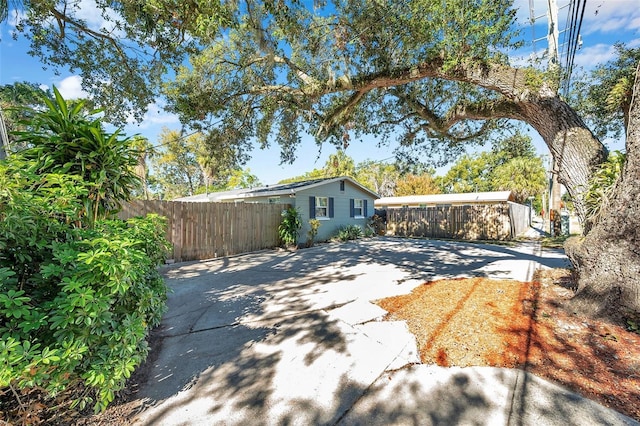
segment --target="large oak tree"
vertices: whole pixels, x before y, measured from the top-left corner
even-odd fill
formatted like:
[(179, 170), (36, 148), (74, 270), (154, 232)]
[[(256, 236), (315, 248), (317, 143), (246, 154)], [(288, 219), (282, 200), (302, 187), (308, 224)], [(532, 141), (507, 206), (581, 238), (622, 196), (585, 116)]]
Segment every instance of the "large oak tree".
[[(558, 96), (558, 73), (511, 66), (507, 54), (518, 45), (514, 38), (514, 13), (511, 0), (346, 0), (303, 2), (295, 0), (277, 0), (218, 3), (201, 0), (95, 2), (116, 25), (97, 31), (78, 18), (73, 2), (46, 2), (39, 0), (26, 3), (34, 52), (51, 65), (69, 63), (83, 73), (85, 82), (101, 102), (126, 98), (135, 106), (142, 107), (157, 93), (158, 83), (169, 69), (178, 69), (174, 79), (165, 88), (174, 111), (180, 114), (184, 124), (211, 133), (209, 140), (245, 152), (256, 142), (264, 147), (276, 141), (280, 145), (284, 162), (293, 159), (303, 131), (314, 134), (319, 143), (327, 141), (343, 146), (362, 133), (375, 134), (383, 141), (395, 139), (406, 152), (421, 152), (437, 160), (450, 158), (469, 144), (488, 138), (509, 120), (526, 121), (541, 135), (557, 165), (558, 178), (572, 196), (579, 214), (585, 216), (581, 196), (595, 167), (606, 158), (606, 150), (571, 106)], [(636, 280), (620, 272), (623, 264), (639, 268), (638, 256), (611, 256), (597, 241), (608, 233), (605, 228), (592, 238), (590, 250), (572, 250), (572, 259), (581, 275), (579, 298), (590, 293), (595, 281), (589, 278), (600, 260), (611, 265), (612, 274), (597, 276), (610, 305), (624, 304), (640, 311), (640, 299)], [(624, 255), (633, 254), (638, 241), (625, 232), (615, 237), (630, 248)], [(631, 175), (639, 169), (631, 157), (624, 172)], [(639, 223), (637, 214), (626, 217), (631, 227)], [(637, 196), (637, 180), (627, 180), (627, 184)], [(189, 54), (190, 64), (180, 68), (184, 56)], [(608, 308), (601, 302), (597, 309)]]
[(637, 67), (628, 114), (628, 128), (626, 138), (626, 161), (604, 212), (599, 215), (600, 219), (583, 239), (569, 239), (565, 248), (575, 267), (579, 277), (578, 297), (574, 298), (576, 308), (590, 312), (607, 314), (607, 310), (621, 306), (640, 312), (640, 285), (638, 281), (640, 274), (640, 102), (640, 62)]

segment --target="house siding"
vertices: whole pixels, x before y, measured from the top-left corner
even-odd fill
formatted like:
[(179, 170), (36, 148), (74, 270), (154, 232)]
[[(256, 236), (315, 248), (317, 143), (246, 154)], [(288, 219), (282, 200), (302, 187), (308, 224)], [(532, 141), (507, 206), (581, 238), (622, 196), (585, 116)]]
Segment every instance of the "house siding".
[[(298, 242), (304, 245), (307, 241), (307, 235), (310, 228), (309, 221), (312, 216), (310, 212), (312, 204), (308, 197), (329, 197), (329, 203), (328, 207), (330, 218), (326, 219), (320, 219), (321, 223), (315, 241), (325, 241), (335, 236), (340, 227), (351, 225), (359, 225), (363, 230), (367, 223), (367, 218), (374, 214), (374, 202), (377, 198), (375, 194), (359, 187), (359, 186), (348, 179), (335, 178), (324, 183), (317, 184), (311, 187), (303, 187), (292, 189), (290, 193), (277, 195), (268, 192), (263, 195), (252, 194), (248, 197), (238, 193), (238, 198), (230, 197), (225, 198), (223, 202), (264, 203), (268, 203), (271, 198), (279, 197), (279, 203), (289, 204), (297, 208), (301, 216), (303, 226), (300, 231)], [(363, 217), (351, 217), (353, 199), (364, 199)], [(207, 198), (197, 201), (211, 201)]]
[[(373, 208), (374, 198), (369, 194), (352, 185), (349, 181), (345, 181), (344, 188), (344, 192), (340, 190), (340, 181), (335, 181), (313, 188), (296, 191), (295, 204), (301, 214), (303, 226), (300, 232), (299, 243), (305, 243), (307, 239), (307, 234), (310, 229), (309, 220), (311, 219), (309, 197), (326, 197), (333, 198), (333, 217), (328, 219), (320, 219), (321, 223), (316, 240), (321, 241), (327, 240), (336, 235), (339, 228), (348, 225), (357, 225), (364, 229), (367, 223), (367, 218), (373, 215)], [(350, 217), (350, 204), (352, 199), (361, 199), (366, 200), (367, 210), (362, 218)]]

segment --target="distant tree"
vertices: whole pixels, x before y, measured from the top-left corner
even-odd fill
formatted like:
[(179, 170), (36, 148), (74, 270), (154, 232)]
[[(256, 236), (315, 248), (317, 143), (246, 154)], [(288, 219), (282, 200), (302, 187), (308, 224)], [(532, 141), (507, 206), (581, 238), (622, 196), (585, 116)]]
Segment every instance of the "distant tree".
[[(245, 169), (238, 169), (232, 170), (229, 177), (225, 182), (216, 184), (213, 188), (209, 188), (209, 190), (220, 191), (245, 188), (250, 188), (262, 185), (258, 177), (252, 174), (250, 168)], [(200, 193), (204, 192), (204, 188), (200, 187), (197, 192)]]
[(183, 196), (194, 195), (198, 187), (205, 185), (205, 177), (202, 166), (199, 162), (199, 152), (201, 152), (201, 137), (197, 134), (186, 137), (181, 136), (180, 132), (164, 128), (159, 137), (160, 150), (153, 160), (158, 185), (164, 199), (170, 199)]
[(421, 175), (417, 175), (409, 174), (397, 180), (395, 195), (397, 196), (416, 195), (422, 195), (437, 194), (441, 193), (440, 189), (432, 175), (426, 173)]
[(516, 202), (526, 204), (529, 197), (534, 197), (539, 198), (546, 187), (547, 183), (546, 178), (546, 172), (541, 157), (515, 157), (493, 169), (490, 176), (491, 190), (508, 190), (512, 192)]
[(396, 165), (392, 163), (387, 163), (370, 160), (366, 160), (357, 164), (356, 169), (356, 179), (359, 183), (375, 192), (382, 197), (387, 197), (394, 196), (397, 181), (399, 178), (400, 174)]
[(136, 175), (138, 176), (141, 182), (142, 195), (144, 199), (150, 199), (149, 186), (149, 174), (148, 161), (155, 153), (155, 149), (148, 139), (137, 134), (130, 139), (130, 146), (138, 152), (138, 161), (135, 170)]
[(202, 170), (207, 186), (226, 188), (228, 182), (234, 172), (242, 170), (241, 165), (246, 163), (249, 154), (243, 150), (241, 146), (235, 146), (222, 143), (223, 136), (218, 128), (205, 133), (199, 132), (192, 135), (193, 149), (196, 159)]
[(335, 154), (331, 154), (321, 169), (314, 169), (301, 175), (282, 180), (278, 183), (292, 183), (306, 180), (328, 178), (342, 176), (347, 176), (355, 178), (356, 170), (354, 160), (342, 150), (338, 150)]
[(281, 184), (298, 182), (308, 180), (317, 179), (321, 179), (326, 177), (326, 172), (324, 168), (320, 169), (313, 169), (312, 171), (304, 173), (304, 174), (281, 180), (277, 183)]
[(640, 48), (629, 48), (620, 43), (615, 45), (617, 55), (613, 60), (597, 66), (588, 74), (583, 76), (575, 81), (570, 101), (576, 110), (586, 121), (597, 137), (602, 138), (610, 137), (617, 139), (624, 135), (628, 126), (629, 117), (636, 66), (640, 60)]
[(344, 150), (337, 150), (336, 153), (330, 155), (323, 169), (324, 171), (325, 177), (333, 177), (344, 176), (355, 177), (356, 171), (354, 160), (349, 156), (348, 156)]
[(518, 130), (512, 135), (505, 138), (498, 139), (493, 143), (491, 151), (495, 158), (493, 159), (494, 163), (493, 165), (496, 166), (503, 164), (514, 158), (520, 157), (533, 158), (537, 156), (536, 150), (530, 136), (523, 134)]
[(524, 202), (530, 195), (540, 195), (545, 183), (545, 170), (541, 159), (536, 156), (535, 148), (530, 137), (518, 131), (514, 134), (494, 141), (491, 150), (461, 157), (450, 169), (444, 177), (437, 179), (439, 185), (443, 192), (453, 193), (462, 192), (473, 192), (503, 190), (511, 190), (520, 202)]
[(493, 160), (490, 153), (485, 152), (478, 155), (463, 155), (447, 172), (444, 177), (437, 179), (440, 188), (443, 193), (461, 193), (491, 191), (491, 185), (490, 174), (493, 163)]
[[(0, 114), (2, 114), (8, 137), (8, 146), (4, 147), (0, 142), (0, 151), (15, 152), (25, 148), (24, 143), (20, 145), (15, 144), (17, 137), (14, 132), (26, 129), (25, 124), (29, 118), (33, 117), (34, 111), (41, 109), (46, 106), (42, 98), (53, 100), (53, 94), (49, 89), (45, 90), (33, 83), (25, 82), (17, 82), (12, 84), (8, 84), (0, 86)], [(0, 152), (0, 159), (4, 155)]]

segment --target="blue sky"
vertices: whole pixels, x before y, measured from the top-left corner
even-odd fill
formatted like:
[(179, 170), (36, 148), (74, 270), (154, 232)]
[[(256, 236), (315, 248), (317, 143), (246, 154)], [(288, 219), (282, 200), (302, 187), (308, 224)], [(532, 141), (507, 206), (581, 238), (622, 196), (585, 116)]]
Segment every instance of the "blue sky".
[[(637, 0), (588, 0), (580, 33), (583, 43), (575, 58), (576, 67), (590, 68), (596, 64), (606, 62), (614, 56), (613, 43), (624, 42), (630, 47), (640, 47), (640, 8)], [(0, 84), (9, 84), (19, 81), (27, 81), (49, 86), (56, 85), (67, 99), (82, 96), (80, 77), (62, 69), (58, 76), (51, 69), (45, 70), (38, 60), (29, 56), (24, 39), (13, 40), (11, 34), (15, 25), (15, 13), (8, 21), (0, 24)], [(305, 135), (296, 160), (292, 165), (280, 165), (279, 150), (277, 146), (266, 150), (253, 150), (253, 157), (247, 165), (263, 184), (273, 184), (284, 178), (298, 175), (323, 166), (329, 155), (335, 152), (334, 146), (325, 144), (320, 151), (312, 137)], [(547, 10), (547, 0), (515, 0), (515, 5), (519, 7), (518, 20), (524, 25), (522, 35), (528, 43), (521, 51), (515, 53), (512, 58), (515, 63), (524, 63), (531, 54), (542, 55), (547, 47), (546, 40), (535, 42), (535, 51), (531, 43), (535, 33), (535, 38), (545, 37), (547, 30), (547, 21), (545, 17), (539, 18), (533, 31), (528, 24), (530, 4), (533, 6), (534, 16), (544, 15)], [(141, 124), (130, 124), (124, 129), (127, 136), (138, 133), (147, 137), (150, 141), (155, 142), (163, 126), (176, 130), (181, 126), (176, 117), (163, 111), (161, 101), (149, 105), (149, 110)], [(358, 140), (352, 140), (346, 152), (357, 163), (368, 159), (393, 161), (393, 146), (378, 147), (373, 137), (365, 137)], [(558, 22), (560, 32), (566, 27), (569, 0), (558, 0), (559, 12)], [(93, 25), (99, 25), (98, 15), (90, 6), (82, 7), (83, 14)], [(531, 129), (527, 133), (532, 136), (540, 154), (547, 154), (546, 147), (535, 131)], [(604, 141), (611, 149), (623, 149), (623, 143), (619, 141)], [(88, 5), (93, 2), (82, 0)], [(564, 39), (561, 33), (560, 42)], [(440, 174), (445, 169), (439, 169)]]

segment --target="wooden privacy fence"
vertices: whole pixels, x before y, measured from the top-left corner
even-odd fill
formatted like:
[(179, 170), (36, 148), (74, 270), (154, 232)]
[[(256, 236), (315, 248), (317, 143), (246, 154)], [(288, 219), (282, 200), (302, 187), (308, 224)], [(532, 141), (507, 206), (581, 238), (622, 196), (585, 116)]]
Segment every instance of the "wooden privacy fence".
[[(393, 235), (419, 237), (464, 239), (471, 240), (481, 239), (502, 240), (511, 238), (517, 234), (512, 222), (510, 204), (497, 204), (495, 205), (467, 205), (461, 206), (389, 209), (387, 211), (387, 231)], [(522, 214), (518, 209), (514, 214)]]
[(528, 230), (531, 225), (531, 207), (526, 205), (520, 204), (513, 202), (508, 202), (509, 209), (509, 213), (512, 229), (512, 237), (519, 235), (523, 233)]
[(284, 209), (289, 208), (289, 204), (243, 203), (180, 202), (149, 200), (135, 200), (123, 206), (118, 218), (123, 219), (154, 213), (168, 218), (167, 237), (173, 246), (173, 250), (168, 257), (177, 261), (200, 260), (248, 252), (275, 247), (279, 244), (278, 227), (281, 221), (281, 214)]

